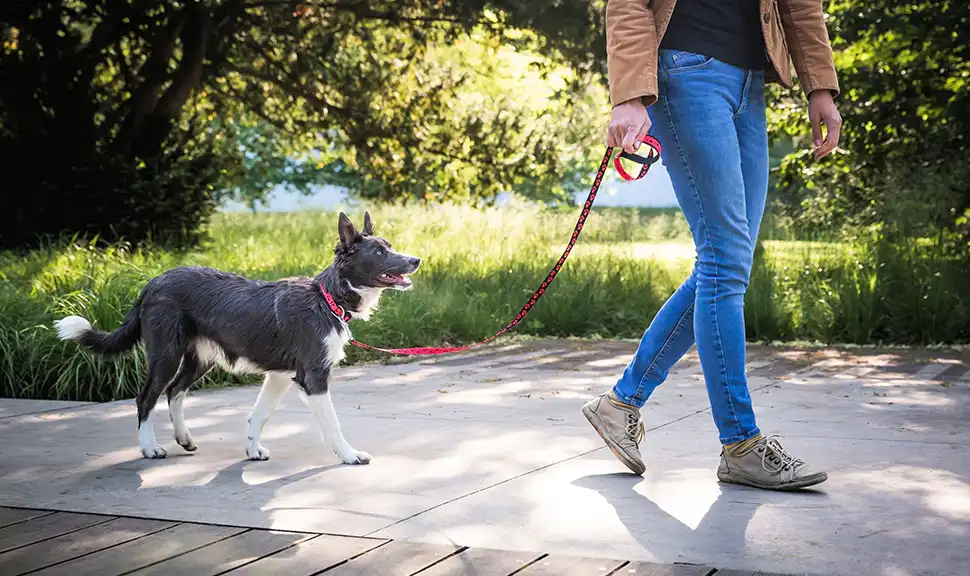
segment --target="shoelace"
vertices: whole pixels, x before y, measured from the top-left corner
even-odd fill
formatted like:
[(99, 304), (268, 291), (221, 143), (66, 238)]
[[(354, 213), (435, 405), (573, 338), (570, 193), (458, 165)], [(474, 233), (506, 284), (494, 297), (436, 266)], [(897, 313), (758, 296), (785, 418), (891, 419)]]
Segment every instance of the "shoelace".
[[(777, 439), (776, 434), (766, 437), (765, 445), (761, 450), (763, 469), (767, 472), (772, 473), (776, 473), (782, 470), (788, 470), (799, 465), (802, 461), (791, 455), (781, 444)], [(773, 469), (768, 467), (769, 462), (776, 466)]]
[(643, 439), (645, 432), (645, 428), (641, 419), (635, 416), (632, 412), (627, 412), (627, 419), (626, 434), (638, 445)]

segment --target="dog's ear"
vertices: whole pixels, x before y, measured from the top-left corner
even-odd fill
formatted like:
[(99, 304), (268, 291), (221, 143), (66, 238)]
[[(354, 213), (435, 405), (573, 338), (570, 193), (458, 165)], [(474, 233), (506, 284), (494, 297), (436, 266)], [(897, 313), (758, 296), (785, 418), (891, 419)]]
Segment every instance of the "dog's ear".
[(350, 219), (345, 213), (341, 212), (338, 219), (338, 233), (341, 244), (346, 247), (350, 247), (358, 235), (357, 231)]
[(364, 218), (364, 222), (362, 232), (363, 236), (373, 236), (374, 233), (372, 221), (369, 212), (365, 211)]

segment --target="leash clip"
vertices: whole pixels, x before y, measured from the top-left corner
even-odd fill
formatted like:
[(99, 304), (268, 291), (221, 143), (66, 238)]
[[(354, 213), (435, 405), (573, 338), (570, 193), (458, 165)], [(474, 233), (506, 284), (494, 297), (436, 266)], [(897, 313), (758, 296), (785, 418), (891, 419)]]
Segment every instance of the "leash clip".
[[(614, 158), (614, 166), (621, 178), (627, 181), (634, 181), (643, 178), (649, 170), (650, 166), (659, 160), (661, 156), (662, 147), (659, 141), (655, 138), (649, 135), (644, 135), (640, 137), (642, 143), (650, 147), (650, 152), (646, 157), (635, 153), (629, 153), (623, 151)], [(620, 161), (621, 158), (630, 160), (642, 165), (640, 172), (636, 177), (631, 176), (625, 169)]]

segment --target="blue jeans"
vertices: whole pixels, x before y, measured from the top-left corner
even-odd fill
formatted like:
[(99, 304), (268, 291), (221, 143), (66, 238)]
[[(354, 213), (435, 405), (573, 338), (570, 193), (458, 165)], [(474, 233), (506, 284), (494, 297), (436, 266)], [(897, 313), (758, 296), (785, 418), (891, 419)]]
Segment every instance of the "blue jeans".
[(621, 401), (640, 407), (666, 378), (673, 365), (696, 343), (714, 419), (722, 445), (739, 442), (759, 435), (745, 371), (744, 297), (750, 278), (755, 246), (766, 202), (768, 175), (768, 145), (763, 72), (744, 70), (704, 56), (680, 51), (661, 50), (659, 58), (659, 101), (648, 109), (652, 124), (651, 134), (663, 144), (662, 159), (670, 176), (677, 199), (688, 222), (697, 252), (692, 273), (661, 308), (642, 337), (635, 356), (612, 390)]

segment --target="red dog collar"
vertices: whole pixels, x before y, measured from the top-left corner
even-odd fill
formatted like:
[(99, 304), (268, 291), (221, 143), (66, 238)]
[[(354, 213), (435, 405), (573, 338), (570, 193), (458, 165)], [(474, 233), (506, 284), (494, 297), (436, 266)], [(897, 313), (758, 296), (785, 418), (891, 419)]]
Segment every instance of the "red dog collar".
[(319, 285), (320, 290), (333, 314), (346, 323), (348, 323), (352, 318), (351, 314), (345, 310), (335, 302), (334, 298), (324, 289), (322, 282)]

